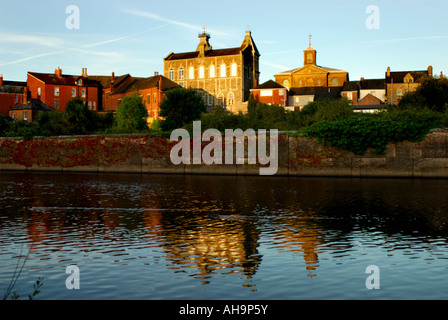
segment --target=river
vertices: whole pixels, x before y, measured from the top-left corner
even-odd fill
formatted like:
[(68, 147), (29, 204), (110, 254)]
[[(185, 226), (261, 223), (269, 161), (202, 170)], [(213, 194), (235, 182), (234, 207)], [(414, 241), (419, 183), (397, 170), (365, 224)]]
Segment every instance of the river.
[[(194, 299), (206, 300), (229, 299), (235, 300), (364, 299), (446, 299), (448, 295), (448, 219), (447, 180), (319, 178), (245, 176), (90, 174), (70, 174), (2, 172), (0, 176), (0, 293), (4, 293), (18, 265), (25, 265), (13, 290), (24, 297), (31, 293), (36, 279), (43, 276), (43, 285), (36, 299), (47, 300), (133, 299), (162, 300)], [(68, 266), (76, 266), (76, 272), (69, 273)], [(77, 283), (79, 288), (68, 288)]]

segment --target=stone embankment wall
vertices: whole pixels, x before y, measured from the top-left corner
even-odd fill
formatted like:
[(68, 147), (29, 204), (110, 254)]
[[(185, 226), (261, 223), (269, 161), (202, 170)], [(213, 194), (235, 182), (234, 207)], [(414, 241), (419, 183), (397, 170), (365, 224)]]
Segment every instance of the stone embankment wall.
[[(40, 138), (29, 140), (0, 138), (0, 170), (65, 172), (116, 173), (128, 173), (149, 174), (153, 173), (176, 174), (258, 175), (260, 171), (260, 164), (237, 164), (207, 165), (187, 164), (173, 165), (169, 156), (171, 148), (177, 143), (165, 138), (145, 135), (127, 135), (125, 136), (91, 136)], [(436, 132), (429, 133), (424, 140), (417, 143), (405, 142), (389, 144), (384, 155), (375, 155), (372, 149), (362, 156), (355, 155), (351, 152), (331, 147), (324, 147), (313, 139), (289, 137), (281, 134), (278, 142), (279, 158), (277, 176), (366, 177), (448, 178), (448, 132)]]

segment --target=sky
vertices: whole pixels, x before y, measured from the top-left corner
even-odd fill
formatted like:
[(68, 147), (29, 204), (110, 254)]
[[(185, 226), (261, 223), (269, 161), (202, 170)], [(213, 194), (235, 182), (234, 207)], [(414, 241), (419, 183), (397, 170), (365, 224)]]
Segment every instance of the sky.
[(199, 43), (198, 34), (202, 32), (204, 27), (211, 36), (210, 43), (214, 49), (240, 47), (246, 31), (250, 30), (260, 53), (260, 83), (273, 79), (276, 73), (303, 66), (303, 50), (308, 47), (310, 33), (312, 46), (317, 52), (317, 65), (349, 71), (349, 80), (383, 78), (388, 66), (393, 71), (424, 70), (433, 65), (434, 75), (448, 74), (448, 1), (434, 0), (307, 0), (268, 0), (185, 1), (121, 0), (43, 0), (39, 1), (21, 0), (8, 1), (0, 0), (0, 72), (5, 80), (26, 81), (27, 72), (51, 73), (60, 66), (64, 74), (80, 75), (83, 68), (87, 68), (89, 75), (130, 74), (137, 77), (151, 77), (156, 71), (163, 75), (163, 59), (171, 53), (194, 51)]

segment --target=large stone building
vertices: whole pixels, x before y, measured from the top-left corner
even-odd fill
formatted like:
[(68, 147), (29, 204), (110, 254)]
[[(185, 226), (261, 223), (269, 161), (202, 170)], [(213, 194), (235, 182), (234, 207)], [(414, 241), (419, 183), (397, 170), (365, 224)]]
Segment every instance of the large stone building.
[(290, 70), (275, 74), (275, 81), (289, 90), (292, 88), (315, 87), (343, 87), (344, 83), (348, 80), (348, 71), (325, 67), (317, 65), (317, 51), (311, 47), (311, 41), (309, 47), (304, 50), (304, 57), (303, 66)]
[(196, 51), (181, 53), (170, 53), (164, 60), (164, 75), (171, 80), (186, 88), (192, 88), (197, 90), (201, 93), (208, 108), (211, 109), (216, 105), (221, 105), (231, 112), (247, 112), (247, 103), (250, 93), (250, 89), (254, 88), (258, 85), (259, 79), (259, 59), (260, 55), (249, 30), (247, 31), (240, 47), (221, 49), (213, 49), (209, 41), (210, 35), (204, 31), (199, 36), (200, 41)]

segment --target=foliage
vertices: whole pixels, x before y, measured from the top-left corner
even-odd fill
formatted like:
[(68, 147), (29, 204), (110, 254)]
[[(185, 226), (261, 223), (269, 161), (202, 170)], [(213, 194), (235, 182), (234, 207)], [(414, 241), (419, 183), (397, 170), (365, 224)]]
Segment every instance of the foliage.
[(126, 133), (135, 133), (140, 132), (147, 131), (147, 112), (145, 107), (142, 102), (140, 95), (136, 92), (129, 96), (124, 97), (119, 107), (116, 112), (115, 125), (114, 125), (118, 130), (115, 131)]
[(4, 136), (5, 133), (9, 128), (13, 120), (9, 117), (5, 115), (1, 114), (0, 115), (0, 136)]
[(321, 121), (303, 129), (302, 133), (305, 137), (312, 138), (317, 138), (319, 142), (325, 145), (329, 143), (332, 146), (351, 151), (358, 155), (364, 154), (368, 148), (373, 148), (376, 154), (384, 154), (388, 142), (415, 141), (421, 141), (432, 127), (426, 123), (418, 122), (411, 122), (383, 117), (364, 117), (354, 116), (349, 118), (333, 121)]
[(308, 103), (301, 111), (301, 118), (303, 126), (307, 126), (317, 122), (324, 121), (334, 121), (349, 117), (353, 115), (353, 109), (347, 99), (341, 98), (339, 99), (323, 99), (316, 101)]
[(448, 78), (444, 77), (437, 78), (431, 77), (427, 77), (422, 80), (420, 85), (416, 91), (406, 93), (402, 98), (398, 106), (402, 109), (415, 108), (420, 109), (428, 108), (435, 111), (440, 112), (445, 112), (448, 105)]
[(160, 116), (164, 119), (161, 123), (162, 129), (165, 131), (170, 131), (182, 127), (186, 124), (188, 124), (200, 118), (202, 113), (206, 112), (206, 106), (200, 94), (194, 89), (175, 88), (168, 91), (164, 97), (160, 105)]
[(156, 118), (151, 123), (150, 128), (150, 132), (153, 133), (161, 133), (163, 131), (162, 129), (160, 120)]

